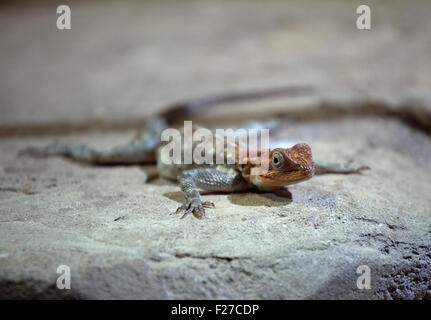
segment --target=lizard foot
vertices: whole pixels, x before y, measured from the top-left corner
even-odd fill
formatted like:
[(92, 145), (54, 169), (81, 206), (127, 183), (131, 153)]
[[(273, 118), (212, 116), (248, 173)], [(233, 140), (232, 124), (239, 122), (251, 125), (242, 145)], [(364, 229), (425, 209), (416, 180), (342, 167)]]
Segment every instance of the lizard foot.
[(190, 214), (193, 214), (194, 218), (202, 219), (205, 215), (205, 208), (213, 208), (215, 207), (214, 203), (207, 201), (202, 202), (200, 199), (194, 199), (181, 206), (176, 210), (175, 214), (182, 214), (181, 220)]
[(344, 167), (345, 173), (359, 173), (364, 170), (370, 170), (370, 167), (368, 166), (359, 166), (354, 164), (353, 161), (350, 161), (344, 164), (345, 168)]

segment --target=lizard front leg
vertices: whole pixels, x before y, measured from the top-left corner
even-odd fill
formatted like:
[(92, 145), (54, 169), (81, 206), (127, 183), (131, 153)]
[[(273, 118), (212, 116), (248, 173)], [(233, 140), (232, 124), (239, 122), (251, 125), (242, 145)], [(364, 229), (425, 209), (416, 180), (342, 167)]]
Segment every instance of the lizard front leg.
[(332, 173), (347, 174), (355, 173), (359, 173), (364, 170), (371, 169), (367, 166), (360, 166), (355, 164), (351, 162), (339, 163), (334, 163), (322, 161), (315, 161), (315, 168), (316, 174)]
[(240, 172), (232, 168), (221, 166), (214, 168), (202, 168), (187, 170), (180, 173), (177, 178), (186, 199), (186, 204), (179, 207), (176, 212), (182, 214), (181, 219), (192, 213), (194, 217), (201, 219), (205, 214), (205, 208), (211, 208), (215, 206), (212, 202), (202, 201), (202, 199), (198, 189), (202, 189), (207, 191), (222, 192), (233, 192), (242, 191), (248, 189), (248, 184), (243, 178)]

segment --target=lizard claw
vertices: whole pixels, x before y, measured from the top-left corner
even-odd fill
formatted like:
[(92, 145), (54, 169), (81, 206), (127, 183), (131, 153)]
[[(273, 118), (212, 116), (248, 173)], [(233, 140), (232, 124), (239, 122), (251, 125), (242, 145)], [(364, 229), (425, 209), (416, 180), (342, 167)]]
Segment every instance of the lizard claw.
[(183, 219), (190, 214), (193, 214), (194, 218), (202, 219), (205, 215), (205, 208), (213, 208), (215, 207), (214, 203), (207, 201), (203, 202), (199, 199), (195, 199), (190, 201), (184, 205), (180, 206), (176, 211), (175, 214), (182, 214), (181, 219)]

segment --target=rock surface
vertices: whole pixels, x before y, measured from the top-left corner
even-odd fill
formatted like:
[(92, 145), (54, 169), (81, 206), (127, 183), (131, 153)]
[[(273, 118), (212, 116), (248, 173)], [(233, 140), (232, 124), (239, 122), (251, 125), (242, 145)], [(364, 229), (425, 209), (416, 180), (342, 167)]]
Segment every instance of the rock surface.
[[(29, 145), (44, 145), (52, 142), (55, 136), (3, 136), (0, 142), (0, 298), (241, 299), (431, 299), (431, 141), (428, 134), (431, 128), (416, 128), (394, 118), (365, 115), (305, 121), (299, 118), (283, 118), (281, 129), (272, 137), (276, 140), (303, 141), (310, 143), (315, 158), (331, 161), (354, 161), (372, 168), (360, 175), (323, 175), (289, 188), (291, 199), (268, 193), (210, 194), (203, 197), (217, 204), (204, 221), (170, 215), (183, 201), (179, 186), (158, 178), (152, 181), (154, 166), (89, 167), (61, 159), (36, 160), (16, 157), (17, 151)], [(373, 30), (361, 32), (355, 28), (356, 2), (300, 2), (287, 5), (280, 1), (266, 4), (238, 2), (234, 4), (206, 2), (164, 3), (110, 3), (103, 8), (82, 1), (72, 5), (72, 30), (66, 33), (55, 30), (55, 10), (50, 3), (37, 8), (6, 6), (0, 12), (0, 38), (5, 49), (0, 52), (0, 84), (1, 125), (10, 128), (28, 123), (48, 123), (53, 121), (122, 120), (144, 117), (165, 103), (210, 92), (297, 83), (314, 85), (319, 90), (312, 98), (288, 100), (292, 105), (313, 107), (324, 101), (334, 101), (348, 109), (355, 107), (353, 102), (377, 100), (396, 110), (402, 106), (420, 105), (426, 117), (431, 109), (430, 75), (429, 2), (373, 4)], [(99, 132), (95, 131), (57, 136), (62, 142), (91, 144), (103, 148), (127, 141), (134, 132)], [(57, 269), (60, 265), (70, 266), (72, 275), (71, 290), (56, 289)], [(371, 290), (357, 288), (357, 267), (365, 264), (371, 269)], [(246, 105), (248, 110), (289, 111), (284, 101)]]

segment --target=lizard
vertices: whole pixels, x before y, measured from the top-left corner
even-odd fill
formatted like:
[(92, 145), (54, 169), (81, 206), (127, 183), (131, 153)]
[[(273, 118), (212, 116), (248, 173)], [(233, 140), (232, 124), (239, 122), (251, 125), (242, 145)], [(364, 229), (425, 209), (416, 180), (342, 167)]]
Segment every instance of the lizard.
[[(246, 157), (240, 158), (242, 148), (249, 148), (234, 141), (234, 154), (228, 154), (228, 149), (225, 145), (220, 149), (224, 158), (230, 157), (234, 160), (226, 164), (218, 164), (214, 161), (210, 163), (198, 164), (193, 162), (189, 164), (181, 163), (173, 164), (162, 161), (162, 148), (167, 144), (160, 141), (162, 132), (179, 119), (187, 117), (199, 110), (228, 102), (237, 102), (283, 95), (295, 95), (310, 91), (309, 87), (285, 87), (270, 90), (217, 95), (178, 103), (164, 109), (164, 111), (150, 118), (146, 123), (144, 129), (140, 135), (129, 142), (106, 150), (101, 150), (85, 145), (69, 145), (56, 143), (43, 147), (29, 147), (20, 151), (19, 155), (26, 155), (36, 157), (61, 156), (77, 161), (89, 164), (97, 165), (138, 164), (157, 164), (157, 171), (162, 178), (178, 182), (184, 195), (186, 203), (178, 207), (175, 213), (180, 214), (182, 219), (190, 215), (200, 219), (204, 217), (206, 208), (215, 208), (214, 203), (202, 199), (200, 190), (227, 193), (255, 190), (274, 192), (278, 190), (285, 190), (286, 186), (302, 182), (312, 178), (314, 174), (329, 173), (358, 173), (370, 167), (357, 165), (351, 162), (343, 163), (333, 163), (314, 160), (310, 146), (305, 143), (299, 143), (289, 148), (278, 148), (254, 152), (261, 157), (250, 157), (250, 150), (245, 150)], [(182, 146), (182, 155), (187, 152), (192, 152), (198, 144), (194, 143), (186, 148)], [(253, 169), (266, 165), (267, 170), (253, 174)], [(220, 143), (220, 137), (215, 136), (214, 143)], [(217, 156), (214, 151), (213, 158)]]

